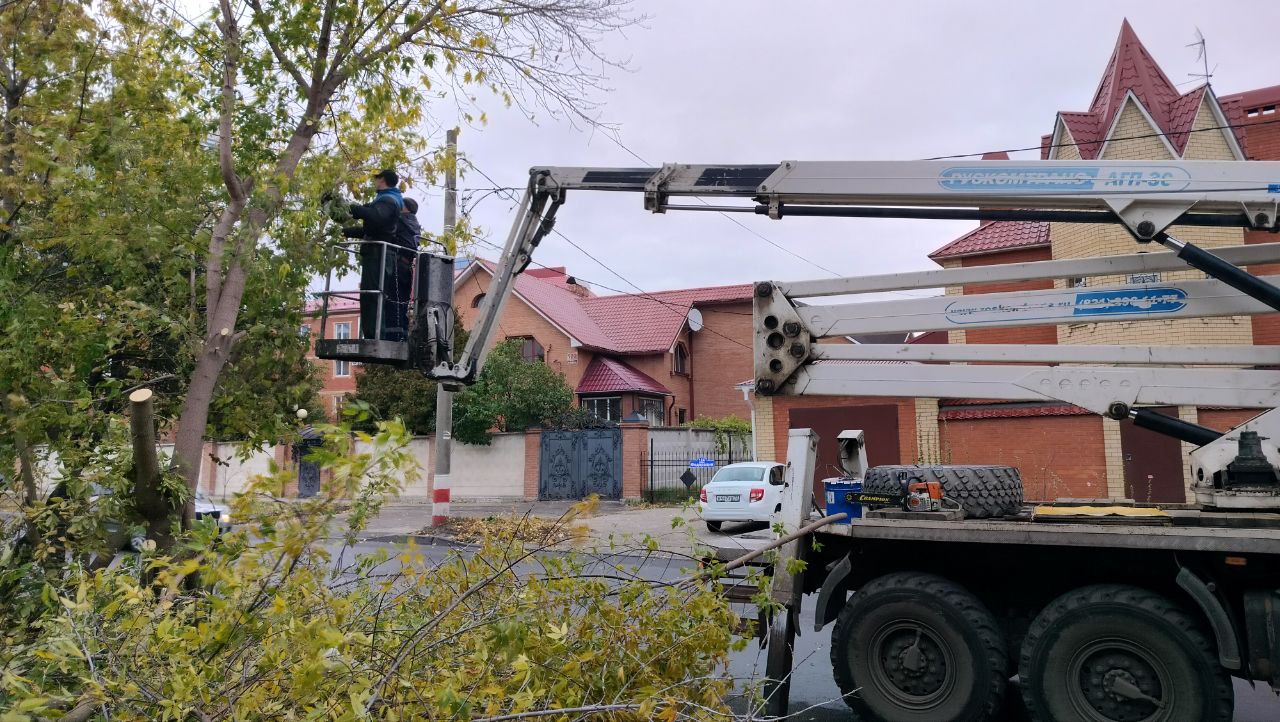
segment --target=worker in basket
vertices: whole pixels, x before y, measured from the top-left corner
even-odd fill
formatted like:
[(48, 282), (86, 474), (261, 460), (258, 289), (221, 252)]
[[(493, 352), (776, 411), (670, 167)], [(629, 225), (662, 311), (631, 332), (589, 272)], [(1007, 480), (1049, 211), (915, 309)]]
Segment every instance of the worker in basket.
[[(404, 240), (407, 235), (402, 229), (406, 201), (399, 188), (400, 179), (395, 170), (385, 169), (374, 176), (375, 197), (370, 203), (348, 203), (327, 191), (321, 198), (331, 217), (338, 222), (356, 220), (362, 223), (343, 227), (344, 237), (362, 239), (360, 246), (360, 334), (362, 338), (401, 341), (407, 340), (408, 309), (412, 284), (413, 259), (416, 252), (416, 238), (411, 246)], [(382, 328), (380, 334), (377, 321), (379, 297), (382, 304)]]

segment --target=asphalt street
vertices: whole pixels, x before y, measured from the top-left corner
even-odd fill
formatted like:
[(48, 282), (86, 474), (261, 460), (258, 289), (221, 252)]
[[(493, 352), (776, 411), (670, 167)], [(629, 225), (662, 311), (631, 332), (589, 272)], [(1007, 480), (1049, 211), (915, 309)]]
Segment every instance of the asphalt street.
[[(789, 712), (797, 722), (819, 722), (848, 721), (851, 717), (832, 678), (830, 663), (830, 625), (820, 632), (812, 631), (814, 595), (804, 598), (801, 616), (801, 633), (796, 642)], [(1264, 683), (1252, 689), (1248, 683), (1235, 680), (1236, 722), (1273, 722), (1280, 719), (1280, 701)], [(635, 566), (641, 576), (656, 580), (676, 579), (689, 564), (664, 555), (647, 557), (623, 556), (611, 558), (608, 563), (622, 563), (628, 567)], [(764, 675), (765, 653), (754, 642), (743, 651), (730, 657), (729, 673), (739, 680), (761, 679)], [(334, 544), (335, 564), (350, 560), (355, 554), (376, 552), (379, 548), (388, 548), (393, 565), (400, 544), (370, 539), (349, 549), (338, 559), (336, 553), (341, 545)], [(1017, 698), (1016, 687), (1011, 687), (1008, 704), (1002, 719), (1008, 722), (1028, 719)], [(443, 559), (452, 549), (440, 546), (420, 546), (419, 550), (429, 562)], [(746, 699), (735, 701), (739, 711), (746, 711)]]

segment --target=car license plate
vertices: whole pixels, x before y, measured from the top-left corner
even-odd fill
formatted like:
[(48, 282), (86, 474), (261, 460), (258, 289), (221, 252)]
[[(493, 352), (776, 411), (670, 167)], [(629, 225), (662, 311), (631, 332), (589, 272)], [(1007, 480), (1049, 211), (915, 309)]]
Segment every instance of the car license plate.
[(740, 502), (741, 494), (735, 494), (733, 495), (716, 495), (716, 502)]

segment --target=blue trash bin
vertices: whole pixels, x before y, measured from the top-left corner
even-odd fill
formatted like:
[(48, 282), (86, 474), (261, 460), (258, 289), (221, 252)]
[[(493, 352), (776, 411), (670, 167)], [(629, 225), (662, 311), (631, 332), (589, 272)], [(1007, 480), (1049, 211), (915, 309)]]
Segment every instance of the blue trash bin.
[(860, 479), (830, 478), (824, 480), (826, 507), (826, 516), (844, 512), (848, 515), (847, 519), (862, 519), (862, 504), (853, 501), (854, 494), (862, 491), (862, 483)]

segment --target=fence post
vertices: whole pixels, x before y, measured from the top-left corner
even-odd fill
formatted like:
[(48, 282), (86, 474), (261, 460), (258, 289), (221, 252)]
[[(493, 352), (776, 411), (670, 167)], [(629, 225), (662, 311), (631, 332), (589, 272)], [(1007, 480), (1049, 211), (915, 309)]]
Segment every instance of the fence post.
[(654, 453), (655, 449), (654, 438), (650, 435), (649, 442), (648, 475), (647, 480), (648, 500), (651, 504), (656, 503), (656, 497), (653, 486), (654, 476)]
[(728, 456), (728, 463), (729, 465), (733, 464), (733, 449), (735, 440), (732, 432), (728, 432), (726, 436), (727, 436)]

